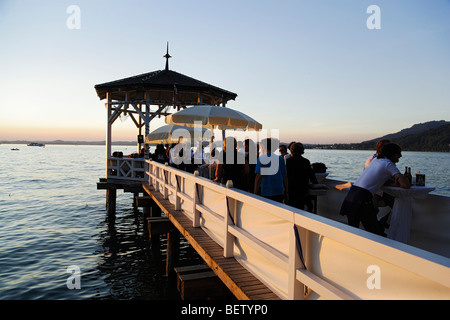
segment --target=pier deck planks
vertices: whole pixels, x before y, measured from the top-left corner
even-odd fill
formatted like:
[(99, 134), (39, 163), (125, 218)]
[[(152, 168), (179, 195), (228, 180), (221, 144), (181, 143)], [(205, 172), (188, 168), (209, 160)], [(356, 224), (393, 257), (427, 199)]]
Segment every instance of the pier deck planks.
[(167, 200), (159, 193), (154, 191), (153, 187), (147, 183), (143, 183), (143, 188), (147, 193), (163, 211), (173, 224), (203, 259), (206, 263), (222, 281), (235, 296), (237, 298), (241, 300), (279, 300), (281, 299), (233, 258), (227, 258), (223, 257), (223, 249), (200, 228), (196, 228), (192, 227), (192, 221), (188, 218), (180, 211), (175, 210), (175, 206)]

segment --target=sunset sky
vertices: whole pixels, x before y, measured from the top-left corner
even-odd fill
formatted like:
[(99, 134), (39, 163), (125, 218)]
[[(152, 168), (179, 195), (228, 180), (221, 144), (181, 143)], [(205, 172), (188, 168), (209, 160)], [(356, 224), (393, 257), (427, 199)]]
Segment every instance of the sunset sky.
[[(359, 142), (401, 130), (414, 124), (434, 120), (450, 120), (450, 0), (370, 0), (268, 1), (264, 0), (190, 1), (136, 0), (124, 1), (106, 0), (72, 1), (54, 0), (0, 0), (0, 140), (83, 140), (96, 141), (105, 139), (106, 117), (104, 102), (97, 97), (94, 85), (164, 68), (166, 43), (170, 45), (170, 69), (239, 94), (236, 100), (229, 102), (228, 106), (246, 113), (261, 122), (265, 129), (279, 129), (281, 140), (320, 143)], [(136, 132), (132, 120), (114, 123), (114, 140), (135, 140)], [(366, 10), (370, 5), (377, 5), (380, 11), (378, 18)], [(72, 12), (67, 10), (72, 4), (81, 10), (76, 22)], [(368, 29), (367, 19), (379, 23), (380, 29)], [(164, 124), (163, 118), (151, 123), (151, 131)]]

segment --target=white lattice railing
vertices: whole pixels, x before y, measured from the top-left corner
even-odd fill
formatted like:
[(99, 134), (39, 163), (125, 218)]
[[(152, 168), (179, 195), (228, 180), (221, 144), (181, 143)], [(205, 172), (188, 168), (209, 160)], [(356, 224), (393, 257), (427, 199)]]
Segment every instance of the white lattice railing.
[(144, 181), (145, 171), (145, 159), (141, 158), (126, 158), (112, 157), (108, 157), (107, 178), (111, 178), (124, 180), (137, 181)]

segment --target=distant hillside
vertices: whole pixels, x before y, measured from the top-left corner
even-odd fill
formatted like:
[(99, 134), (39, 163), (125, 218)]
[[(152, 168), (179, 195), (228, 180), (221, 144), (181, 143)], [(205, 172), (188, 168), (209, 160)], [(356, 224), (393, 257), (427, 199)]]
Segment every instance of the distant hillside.
[(450, 124), (446, 124), (439, 127), (431, 129), (421, 133), (408, 135), (403, 137), (393, 138), (392, 141), (398, 144), (402, 147), (402, 150), (409, 151), (443, 151), (450, 152)]
[(405, 129), (395, 133), (388, 134), (382, 137), (363, 142), (361, 143), (373, 142), (377, 143), (376, 142), (381, 139), (388, 139), (393, 140), (411, 135), (416, 135), (441, 126), (450, 124), (450, 121), (441, 120), (439, 121), (432, 121), (413, 125), (412, 127)]
[(450, 152), (450, 122), (442, 120), (440, 121), (432, 121), (424, 123), (416, 124), (409, 128), (400, 131), (396, 133), (389, 134), (381, 137), (360, 143), (348, 144), (339, 144), (334, 147), (338, 149), (374, 150), (377, 142), (381, 139), (388, 139), (400, 145), (404, 151), (427, 151)]

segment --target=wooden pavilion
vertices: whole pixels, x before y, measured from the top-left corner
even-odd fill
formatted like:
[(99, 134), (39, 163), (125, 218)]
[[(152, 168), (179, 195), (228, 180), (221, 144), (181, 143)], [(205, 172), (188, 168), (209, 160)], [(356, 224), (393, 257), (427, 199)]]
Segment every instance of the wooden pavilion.
[[(168, 115), (183, 108), (200, 104), (221, 105), (225, 107), (228, 100), (235, 100), (237, 94), (220, 88), (182, 74), (169, 69), (169, 54), (167, 45), (165, 69), (150, 72), (126, 78), (95, 85), (95, 89), (100, 100), (106, 99), (107, 119), (106, 150), (106, 179), (110, 178), (135, 181), (143, 178), (144, 159), (129, 159), (114, 157), (111, 153), (112, 124), (122, 115), (129, 116), (138, 129), (137, 141), (138, 153), (144, 143), (142, 128), (144, 127), (146, 136), (150, 131), (150, 123), (155, 117)], [(145, 154), (148, 158), (148, 147)]]

